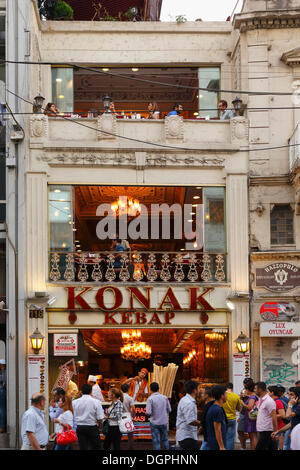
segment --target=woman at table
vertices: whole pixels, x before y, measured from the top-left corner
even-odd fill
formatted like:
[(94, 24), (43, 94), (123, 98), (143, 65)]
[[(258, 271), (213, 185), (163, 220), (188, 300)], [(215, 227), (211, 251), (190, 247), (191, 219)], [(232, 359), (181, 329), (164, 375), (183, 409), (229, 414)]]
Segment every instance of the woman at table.
[(50, 117), (56, 117), (58, 115), (59, 111), (59, 110), (55, 105), (54, 103), (49, 102), (46, 106), (44, 113), (46, 115)]
[(105, 437), (104, 444), (104, 450), (110, 450), (111, 444), (113, 445), (113, 450), (120, 450), (120, 446), (121, 440), (122, 435), (119, 429), (119, 422), (122, 417), (123, 411), (123, 394), (120, 390), (116, 388), (109, 389), (108, 396), (109, 400), (112, 402), (110, 406), (107, 410), (105, 419), (109, 420), (108, 421), (108, 432)]
[(159, 119), (160, 117), (160, 112), (158, 106), (156, 102), (150, 102), (148, 105), (148, 109), (149, 113), (147, 119)]

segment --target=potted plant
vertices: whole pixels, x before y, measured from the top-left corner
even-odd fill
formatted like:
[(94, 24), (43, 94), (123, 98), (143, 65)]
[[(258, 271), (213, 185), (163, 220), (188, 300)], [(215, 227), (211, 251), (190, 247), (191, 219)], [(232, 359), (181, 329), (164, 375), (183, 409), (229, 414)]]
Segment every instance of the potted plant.
[(58, 0), (55, 6), (53, 15), (53, 19), (56, 20), (72, 20), (74, 12), (71, 6), (66, 2), (62, 0)]

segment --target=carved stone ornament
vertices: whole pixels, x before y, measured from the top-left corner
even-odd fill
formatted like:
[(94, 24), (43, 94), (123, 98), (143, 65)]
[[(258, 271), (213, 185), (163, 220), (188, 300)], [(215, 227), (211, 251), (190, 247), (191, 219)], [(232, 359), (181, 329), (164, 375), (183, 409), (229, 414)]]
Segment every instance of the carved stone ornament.
[(193, 156), (185, 154), (175, 154), (147, 153), (146, 160), (146, 167), (164, 167), (168, 166), (181, 167), (188, 167), (192, 166), (197, 167), (225, 167), (225, 159), (218, 156), (210, 156), (209, 158), (205, 156)]
[(97, 123), (98, 133), (98, 140), (115, 140), (116, 138), (115, 136), (117, 128), (116, 122), (116, 118), (113, 114), (109, 113), (104, 113), (98, 118)]
[(184, 129), (183, 118), (179, 116), (173, 115), (175, 116), (169, 116), (165, 118), (165, 140), (168, 141), (172, 141), (183, 142), (184, 138)]
[(241, 144), (242, 142), (247, 143), (248, 143), (249, 135), (249, 121), (243, 117), (242, 116), (238, 116), (236, 117), (235, 117), (230, 120), (231, 132), (231, 142), (233, 143), (237, 143)]
[(135, 166), (136, 162), (135, 153), (120, 153), (114, 154), (114, 153), (80, 152), (73, 152), (69, 152), (59, 153), (46, 153), (39, 157), (36, 158), (47, 163), (51, 166), (57, 166), (64, 165), (73, 166), (77, 165), (82, 166), (118, 166), (122, 165), (127, 166)]
[(40, 114), (35, 114), (31, 116), (30, 121), (30, 137), (34, 139), (42, 139), (47, 138), (48, 134), (48, 118), (46, 115)]

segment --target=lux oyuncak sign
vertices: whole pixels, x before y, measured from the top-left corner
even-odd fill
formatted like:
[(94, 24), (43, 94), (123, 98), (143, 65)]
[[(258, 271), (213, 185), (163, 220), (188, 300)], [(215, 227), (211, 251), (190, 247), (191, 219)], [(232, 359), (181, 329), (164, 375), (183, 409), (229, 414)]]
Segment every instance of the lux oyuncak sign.
[(263, 287), (271, 291), (276, 292), (281, 292), (288, 291), (300, 286), (300, 268), (292, 264), (288, 263), (274, 263), (263, 268), (256, 268), (255, 273), (255, 283), (256, 287)]

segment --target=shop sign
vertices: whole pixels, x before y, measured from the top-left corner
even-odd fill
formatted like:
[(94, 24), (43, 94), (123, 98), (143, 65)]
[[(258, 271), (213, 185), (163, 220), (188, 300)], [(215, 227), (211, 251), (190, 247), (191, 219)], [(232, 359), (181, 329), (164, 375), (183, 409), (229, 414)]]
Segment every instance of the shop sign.
[(260, 324), (260, 336), (263, 337), (300, 337), (300, 322), (264, 322)]
[(263, 287), (271, 291), (276, 292), (281, 292), (288, 291), (300, 286), (300, 268), (292, 264), (288, 263), (274, 263), (263, 268), (256, 268), (255, 273), (255, 283), (256, 287)]
[(44, 393), (45, 391), (45, 356), (33, 355), (28, 356), (28, 393), (29, 399), (35, 393), (39, 392)]
[(294, 304), (285, 302), (266, 302), (261, 306), (260, 311), (261, 318), (266, 321), (277, 320), (288, 320), (292, 318), (292, 317), (296, 315), (296, 307)]
[(53, 350), (54, 352), (54, 356), (77, 356), (78, 354), (78, 335), (76, 334), (55, 334), (53, 335), (54, 341), (54, 346)]
[(243, 380), (246, 378), (250, 377), (250, 358), (248, 353), (246, 354), (233, 354), (233, 384), (235, 393), (239, 394), (244, 387), (243, 386)]

